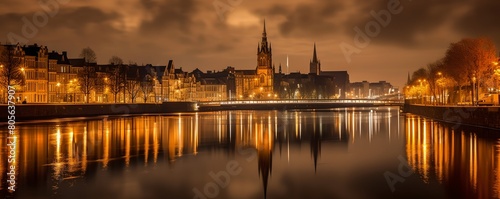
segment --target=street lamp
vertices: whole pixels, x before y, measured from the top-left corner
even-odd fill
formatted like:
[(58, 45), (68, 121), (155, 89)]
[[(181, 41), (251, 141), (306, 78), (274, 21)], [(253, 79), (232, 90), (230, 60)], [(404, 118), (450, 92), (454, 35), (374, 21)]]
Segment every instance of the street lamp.
[(59, 98), (58, 93), (59, 95), (59, 89), (61, 84), (59, 82), (55, 85), (57, 86), (56, 92), (56, 96), (57, 102), (59, 102)]
[[(439, 79), (440, 81), (442, 77), (442, 73), (440, 72), (437, 73), (437, 74), (439, 78), (436, 80), (436, 84), (438, 84), (438, 92), (440, 96), (439, 99), (440, 97), (440, 103), (443, 104), (444, 104), (444, 88), (440, 88), (440, 86), (438, 83)], [(442, 90), (440, 92), (439, 88), (440, 89)]]
[(475, 97), (477, 92), (476, 85), (476, 80), (477, 80), (475, 71), (474, 71), (472, 79), (472, 85), (473, 83), (472, 87), (473, 85), (472, 90), (472, 96), (471, 100), (473, 107), (475, 104)]

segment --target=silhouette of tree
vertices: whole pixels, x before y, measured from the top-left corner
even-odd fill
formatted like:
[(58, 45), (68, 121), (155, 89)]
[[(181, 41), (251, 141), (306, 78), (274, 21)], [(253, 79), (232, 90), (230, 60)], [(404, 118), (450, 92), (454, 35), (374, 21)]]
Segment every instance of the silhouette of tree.
[(89, 47), (87, 47), (83, 49), (82, 50), (80, 54), (80, 57), (84, 58), (86, 63), (96, 63), (96, 59), (97, 59), (95, 52)]
[(142, 81), (140, 83), (140, 87), (142, 94), (143, 99), (146, 104), (148, 98), (153, 91), (154, 81), (155, 73), (150, 65), (147, 65), (145, 69), (146, 74), (142, 77)]
[(3, 46), (0, 46), (0, 81), (2, 88), (6, 88), (9, 86), (24, 86), (26, 78), (22, 69), (23, 58), (18, 55), (16, 55), (15, 46), (11, 45), (7, 45)]
[(109, 61), (110, 64), (115, 65), (123, 65), (124, 62), (123, 61), (120, 57), (116, 56), (112, 56)]
[(80, 84), (80, 88), (81, 92), (85, 94), (86, 103), (89, 103), (90, 99), (90, 93), (96, 89), (99, 84), (98, 81), (97, 75), (95, 71), (95, 67), (90, 66), (96, 63), (96, 56), (94, 51), (89, 47), (83, 49), (80, 55), (80, 56), (84, 58), (85, 62), (85, 63), (82, 70), (78, 72), (78, 77)]
[(139, 75), (139, 72), (136, 66), (133, 70), (134, 71), (128, 71), (127, 78), (125, 84), (126, 91), (127, 91), (130, 97), (131, 101), (131, 103), (134, 103), (140, 91), (141, 87), (141, 79)]
[(125, 89), (124, 86), (126, 82), (126, 76), (127, 68), (124, 64), (123, 66), (123, 61), (120, 57), (116, 56), (112, 56), (109, 61), (109, 62), (112, 66), (110, 67), (112, 67), (108, 75), (109, 75), (109, 91), (113, 94), (114, 98), (114, 102), (117, 103), (117, 97), (120, 92)]

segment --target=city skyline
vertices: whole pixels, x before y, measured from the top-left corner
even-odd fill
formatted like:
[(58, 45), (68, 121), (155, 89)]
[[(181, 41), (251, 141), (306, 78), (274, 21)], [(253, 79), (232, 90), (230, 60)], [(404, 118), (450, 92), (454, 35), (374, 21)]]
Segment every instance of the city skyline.
[[(290, 61), (289, 72), (298, 72), (307, 73), (314, 43), (316, 43), (318, 56), (324, 70), (346, 70), (350, 72), (352, 82), (386, 80), (401, 88), (406, 81), (406, 74), (439, 59), (444, 53), (449, 43), (457, 41), (463, 37), (490, 36), (498, 45), (500, 29), (494, 25), (495, 14), (494, 10), (496, 2), (479, 1), (469, 2), (422, 2), (400, 1), (399, 11), (392, 15), (387, 26), (380, 26), (380, 34), (370, 38), (370, 44), (351, 55), (350, 63), (339, 46), (343, 43), (355, 46), (352, 39), (356, 37), (355, 27), (365, 30), (365, 25), (377, 20), (369, 12), (382, 13), (392, 1), (380, 1), (347, 3), (324, 1), (305, 2), (296, 0), (284, 3), (278, 2), (265, 3), (261, 2), (233, 1), (231, 5), (225, 1), (201, 2), (189, 1), (145, 2), (134, 1), (115, 9), (117, 2), (46, 1), (40, 5), (22, 1), (13, 3), (8, 0), (0, 10), (0, 20), (4, 26), (0, 31), (3, 36), (2, 43), (9, 42), (9, 35), (17, 35), (28, 44), (36, 43), (47, 46), (52, 50), (69, 52), (68, 57), (78, 57), (81, 49), (88, 46), (96, 51), (98, 63), (106, 63), (111, 56), (116, 55), (122, 57), (126, 63), (130, 60), (142, 64), (165, 65), (170, 59), (175, 60), (177, 66), (189, 71), (199, 68), (204, 71), (211, 70), (222, 70), (228, 66), (244, 69), (252, 69), (256, 67), (254, 52), (255, 46), (259, 41), (262, 28), (262, 20), (266, 19), (268, 36), (272, 39), (274, 50), (273, 59), (275, 65), (286, 65), (288, 56)], [(23, 26), (30, 23), (36, 28), (33, 34), (23, 34)]]

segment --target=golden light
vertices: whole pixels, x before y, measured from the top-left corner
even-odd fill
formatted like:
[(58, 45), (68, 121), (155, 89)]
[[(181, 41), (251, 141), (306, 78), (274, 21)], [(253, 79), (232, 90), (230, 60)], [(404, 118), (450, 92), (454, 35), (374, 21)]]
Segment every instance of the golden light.
[(1, 68), (5, 67), (2, 65), (4, 64), (0, 65), (0, 69)]
[(56, 86), (59, 87), (60, 87), (61, 84), (58, 82)]
[(440, 72), (436, 73), (440, 76), (443, 74)]
[(499, 62), (493, 62), (493, 65), (498, 66)]
[(25, 71), (24, 67), (22, 67), (21, 70), (23, 73)]

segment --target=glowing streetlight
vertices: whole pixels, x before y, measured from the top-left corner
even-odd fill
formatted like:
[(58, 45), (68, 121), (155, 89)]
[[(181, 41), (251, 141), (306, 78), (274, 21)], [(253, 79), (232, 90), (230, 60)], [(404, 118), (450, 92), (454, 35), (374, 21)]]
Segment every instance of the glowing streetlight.
[(24, 72), (25, 70), (24, 66), (23, 68), (22, 66), (21, 71)]

